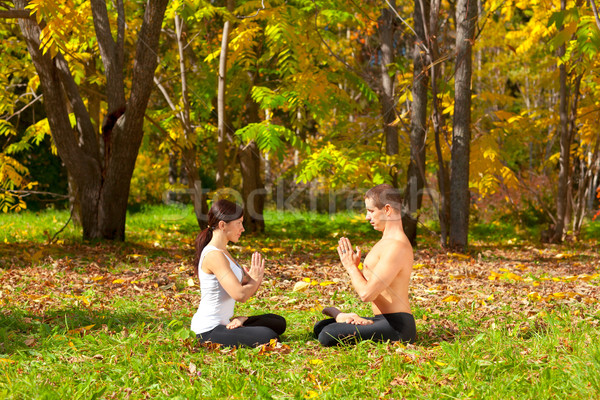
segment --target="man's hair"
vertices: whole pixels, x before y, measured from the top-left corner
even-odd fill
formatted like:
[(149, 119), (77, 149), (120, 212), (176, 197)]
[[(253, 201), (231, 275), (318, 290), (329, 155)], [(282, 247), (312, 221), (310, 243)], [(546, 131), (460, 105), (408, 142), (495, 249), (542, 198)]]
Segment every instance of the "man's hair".
[(399, 190), (388, 184), (381, 184), (372, 188), (367, 191), (364, 197), (366, 199), (371, 199), (374, 203), (375, 207), (379, 209), (383, 208), (388, 203), (396, 212), (401, 212), (402, 208), (403, 199), (401, 194)]

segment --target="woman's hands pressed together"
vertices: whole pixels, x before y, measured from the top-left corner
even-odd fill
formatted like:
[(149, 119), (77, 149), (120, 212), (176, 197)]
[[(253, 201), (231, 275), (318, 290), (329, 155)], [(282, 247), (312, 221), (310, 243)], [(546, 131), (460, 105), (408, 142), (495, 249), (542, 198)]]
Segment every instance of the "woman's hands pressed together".
[(250, 278), (259, 284), (261, 283), (264, 275), (264, 269), (265, 261), (260, 253), (256, 252), (252, 255), (251, 261), (251, 265), (249, 270), (244, 267), (244, 271), (250, 276)]

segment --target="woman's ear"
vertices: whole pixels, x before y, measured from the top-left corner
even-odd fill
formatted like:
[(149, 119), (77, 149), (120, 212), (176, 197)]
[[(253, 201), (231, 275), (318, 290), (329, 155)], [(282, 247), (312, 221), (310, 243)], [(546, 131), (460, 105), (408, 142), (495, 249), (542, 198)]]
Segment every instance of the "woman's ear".
[(218, 222), (218, 228), (222, 230), (225, 228), (226, 222), (221, 220), (221, 221)]

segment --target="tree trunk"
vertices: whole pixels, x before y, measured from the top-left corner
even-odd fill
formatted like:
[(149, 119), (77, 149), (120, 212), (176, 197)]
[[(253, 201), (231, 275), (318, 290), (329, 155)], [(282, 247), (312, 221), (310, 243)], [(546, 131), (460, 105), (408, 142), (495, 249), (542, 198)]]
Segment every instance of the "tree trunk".
[(413, 51), (413, 64), (414, 64), (412, 93), (413, 97), (411, 117), (410, 144), (411, 154), (407, 177), (407, 185), (404, 197), (405, 209), (407, 213), (403, 221), (403, 228), (412, 244), (416, 246), (417, 226), (418, 218), (417, 213), (421, 206), (425, 181), (425, 147), (427, 112), (427, 93), (428, 75), (427, 68), (428, 55), (424, 49), (427, 44), (427, 29), (426, 25), (429, 15), (429, 1), (415, 0), (415, 7), (414, 16), (416, 36)]
[[(556, 224), (550, 241), (555, 243), (562, 242), (565, 232), (567, 226), (565, 220), (568, 213), (568, 200), (570, 168), (570, 158), (571, 136), (569, 130), (568, 105), (569, 94), (568, 79), (566, 67), (565, 63), (560, 63), (559, 68), (559, 79), (560, 87), (559, 91), (560, 145), (559, 174), (556, 201)], [(566, 48), (564, 44), (558, 49), (558, 57), (565, 56)], [(566, 0), (561, 0), (561, 10), (566, 10)], [(562, 31), (562, 24), (558, 29)]]
[[(578, 238), (585, 214), (585, 199), (591, 176), (589, 173), (592, 166), (590, 156), (589, 162), (589, 166), (585, 159), (585, 155), (581, 155), (579, 166), (579, 179), (577, 179), (577, 187), (575, 187), (575, 180), (573, 168), (571, 168), (569, 180), (569, 190), (571, 197), (567, 211), (568, 218), (564, 221), (566, 226), (572, 223), (573, 236)], [(569, 116), (569, 140), (572, 144), (577, 134), (577, 117), (580, 94), (580, 86), (583, 78), (583, 74), (579, 74), (575, 79), (574, 83), (572, 99)], [(578, 161), (576, 156), (574, 162)]]
[[(249, 233), (258, 232), (264, 232), (264, 207), (266, 192), (261, 177), (260, 152), (256, 143), (252, 141), (246, 145), (242, 144), (239, 151), (239, 159), (242, 177), (242, 193), (244, 204), (244, 224), (245, 228)], [(247, 115), (248, 123), (256, 123), (260, 122), (258, 103), (257, 105), (250, 97), (247, 101)]]
[(477, 0), (458, 0), (456, 8), (456, 55), (455, 78), (455, 91), (453, 133), (451, 156), (451, 168), (450, 197), (452, 201), (450, 205), (450, 227), (449, 246), (458, 251), (464, 251), (468, 243), (468, 232), (470, 197), (469, 188), (469, 166), (471, 133), (470, 129), (471, 115), (471, 88), (472, 66), (472, 46), (474, 38), (474, 31), (477, 14)]
[(69, 205), (71, 216), (72, 221), (75, 226), (81, 226), (81, 205), (79, 202), (80, 197), (79, 192), (77, 185), (75, 181), (70, 174), (67, 173), (68, 178), (68, 189)]
[[(179, 15), (175, 15), (175, 22), (178, 48), (181, 82), (181, 92), (183, 108), (180, 113), (180, 117), (186, 145), (181, 150), (183, 164), (186, 174), (188, 187), (191, 193), (194, 206), (195, 215), (200, 228), (203, 228), (208, 222), (208, 209), (205, 194), (202, 190), (199, 180), (198, 166), (196, 160), (196, 135), (191, 122), (191, 108), (189, 98), (184, 49), (187, 44), (183, 36), (183, 20)], [(197, 189), (199, 185), (200, 190)]]
[[(398, 154), (398, 136), (397, 127), (393, 124), (396, 118), (394, 91), (395, 72), (391, 73), (389, 67), (394, 61), (394, 45), (393, 41), (394, 35), (394, 14), (390, 9), (384, 8), (379, 19), (379, 28), (381, 57), (380, 61), (381, 69), (381, 79), (382, 89), (380, 92), (380, 101), (382, 109), (383, 129), (386, 142), (386, 154), (391, 155)], [(391, 0), (389, 4), (395, 9), (395, 0)]]
[[(226, 86), (227, 64), (227, 55), (228, 51), (229, 35), (231, 28), (231, 22), (227, 19), (224, 24), (219, 62), (218, 90), (217, 97), (218, 129), (217, 151), (218, 153), (217, 162), (216, 186), (221, 189), (224, 185), (225, 163), (226, 133), (227, 126), (226, 121)], [(230, 12), (235, 9), (235, 0), (227, 0), (227, 8)]]
[(587, 211), (592, 212), (594, 209), (594, 207), (597, 196), (597, 191), (600, 187), (600, 154), (599, 150), (600, 144), (600, 137), (596, 143), (596, 147), (594, 153), (591, 173), (592, 177), (590, 181), (590, 188), (588, 197), (587, 202)]
[[(109, 113), (103, 129), (104, 157), (100, 157), (100, 148), (94, 127), (84, 101), (69, 69), (68, 63), (60, 53), (52, 60), (49, 53), (43, 54), (40, 48), (40, 27), (33, 19), (21, 19), (19, 23), (40, 80), (50, 127), (58, 153), (70, 174), (78, 186), (81, 206), (81, 219), (84, 239), (124, 240), (126, 211), (130, 182), (143, 133), (143, 120), (152, 87), (146, 83), (152, 79), (157, 62), (158, 41), (167, 0), (148, 1), (140, 32), (134, 61), (130, 100), (125, 103), (123, 75), (124, 9), (122, 0), (116, 2), (119, 13), (116, 43), (111, 33), (106, 4), (99, 0), (92, 0), (92, 10), (99, 47), (107, 78), (107, 100)], [(76, 122), (75, 133), (70, 124), (67, 101), (73, 111)], [(27, 0), (15, 0), (16, 9), (24, 9)]]
[(448, 243), (450, 216), (450, 186), (448, 161), (444, 160), (441, 144), (442, 137), (447, 137), (445, 130), (446, 125), (445, 118), (441, 109), (441, 98), (438, 94), (438, 83), (441, 76), (439, 57), (439, 51), (437, 41), (437, 36), (439, 20), (440, 4), (441, 0), (433, 0), (431, 4), (429, 24), (428, 47), (429, 45), (431, 68), (432, 108), (432, 123), (434, 132), (435, 146), (438, 163), (438, 169), (437, 173), (439, 192), (439, 202), (438, 215), (440, 224), (441, 238), (440, 243), (443, 247), (447, 247)]

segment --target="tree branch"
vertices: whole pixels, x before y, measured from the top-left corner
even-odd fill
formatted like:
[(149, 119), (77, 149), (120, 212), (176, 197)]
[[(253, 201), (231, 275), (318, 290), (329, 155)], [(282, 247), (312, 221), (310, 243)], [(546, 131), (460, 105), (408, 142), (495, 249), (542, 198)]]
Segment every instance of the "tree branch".
[(35, 19), (33, 15), (31, 15), (29, 10), (22, 10), (11, 9), (7, 10), (0, 10), (0, 19)]
[(265, 7), (264, 0), (261, 0), (261, 8), (257, 9), (257, 10), (254, 14), (246, 16), (236, 16), (236, 18), (240, 19), (253, 18), (257, 16), (260, 12), (266, 9)]
[(365, 74), (360, 72), (356, 70), (337, 54), (333, 51), (329, 45), (319, 31), (318, 22), (319, 9), (315, 0), (312, 1), (315, 7), (314, 23), (315, 31), (319, 37), (321, 41), (325, 46), (331, 55), (341, 63), (349, 70), (355, 73), (359, 76), (366, 80), (368, 78)]
[(0, 189), (1, 194), (2, 193), (7, 193), (18, 196), (19, 197), (24, 197), (32, 195), (40, 195), (56, 197), (62, 199), (68, 199), (68, 195), (59, 194), (50, 192), (39, 191), (19, 190), (10, 190)]
[[(171, 109), (172, 111), (176, 111), (176, 107), (172, 100), (171, 99), (167, 90), (158, 79), (155, 75), (153, 79), (153, 80), (155, 84), (160, 91), (163, 95), (165, 100)], [(146, 118), (148, 118), (147, 115)]]
[[(98, 0), (92, 0), (91, 5), (92, 13), (96, 35), (102, 61), (106, 72), (108, 113), (111, 113), (125, 105), (125, 96), (123, 76), (123, 70), (121, 62), (123, 57), (119, 53), (119, 49), (112, 36), (110, 21), (107, 9), (106, 2)], [(118, 15), (118, 40), (122, 40), (121, 24), (123, 23), (124, 15)]]
[(9, 120), (18, 115), (19, 115), (32, 105), (42, 98), (43, 95), (41, 94), (37, 96), (32, 100), (26, 105), (19, 110), (15, 112), (11, 115), (7, 117), (1, 117), (4, 119), (8, 121)]
[(158, 129), (171, 144), (180, 151), (180, 152), (184, 150), (181, 145), (180, 145), (173, 139), (171, 137), (167, 131), (156, 121), (147, 114), (145, 114), (144, 117), (147, 120)]
[(91, 121), (90, 116), (80, 92), (71, 72), (68, 62), (61, 53), (58, 53), (54, 63), (60, 75), (61, 82), (74, 113), (76, 120), (77, 129), (80, 135), (79, 140), (79, 145), (84, 148), (87, 154), (97, 160), (100, 160), (100, 151), (96, 137), (95, 129)]
[(599, 16), (597, 7), (595, 3), (595, 0), (590, 0), (590, 4), (591, 4), (597, 27), (600, 29), (600, 18)]

